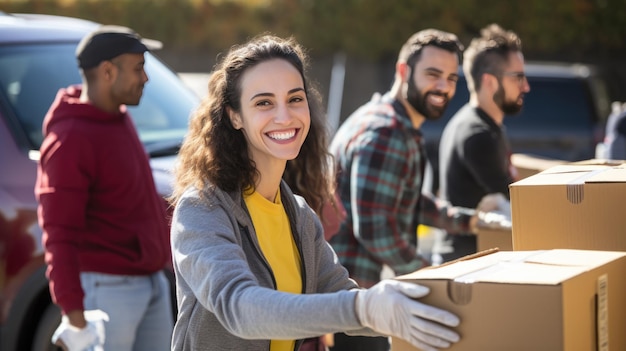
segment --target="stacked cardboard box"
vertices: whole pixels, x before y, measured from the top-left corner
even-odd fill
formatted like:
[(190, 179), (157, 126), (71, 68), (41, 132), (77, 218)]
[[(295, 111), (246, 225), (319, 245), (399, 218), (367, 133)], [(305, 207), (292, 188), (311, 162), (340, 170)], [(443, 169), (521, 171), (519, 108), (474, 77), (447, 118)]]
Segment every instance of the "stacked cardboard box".
[(577, 249), (626, 251), (626, 216), (622, 207), (626, 201), (626, 164), (622, 161), (589, 160), (589, 161), (559, 165), (510, 185), (512, 220), (513, 249), (518, 250), (528, 250), (558, 248), (572, 248)]
[[(626, 350), (626, 297), (626, 252), (619, 252), (584, 250), (535, 250), (531, 251), (502, 251), (414, 272), (397, 278), (430, 287), (431, 292), (421, 301), (456, 313), (462, 321), (457, 330), (463, 338), (447, 350), (516, 351), (540, 350), (555, 351)], [(418, 350), (401, 339), (392, 338), (392, 351), (411, 351)]]
[[(587, 161), (555, 165), (510, 185), (513, 251), (503, 251), (434, 268), (421, 270), (398, 278), (429, 286), (432, 292), (422, 301), (456, 313), (463, 321), (458, 329), (463, 339), (448, 350), (576, 350), (587, 351), (626, 350), (626, 241), (626, 214), (622, 213), (622, 206), (626, 199), (626, 161), (588, 160)], [(484, 235), (485, 243), (481, 248), (496, 246), (508, 248), (498, 232)], [(393, 339), (392, 351), (418, 350), (399, 339)]]

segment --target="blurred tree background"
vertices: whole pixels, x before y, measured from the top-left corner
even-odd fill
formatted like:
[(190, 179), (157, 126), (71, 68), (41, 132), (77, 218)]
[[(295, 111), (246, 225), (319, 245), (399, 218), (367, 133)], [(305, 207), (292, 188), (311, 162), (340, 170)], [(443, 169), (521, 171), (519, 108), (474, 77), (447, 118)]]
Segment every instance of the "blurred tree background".
[[(626, 3), (622, 0), (452, 0), (446, 1), (424, 0), (60, 0), (0, 0), (0, 10), (7, 12), (41, 13), (74, 16), (102, 23), (130, 26), (144, 36), (160, 40), (164, 43), (164, 49), (156, 54), (176, 70), (210, 72), (219, 52), (260, 33), (269, 32), (283, 36), (292, 35), (308, 49), (313, 59), (313, 77), (320, 82), (321, 91), (325, 94), (332, 64), (338, 53), (347, 58), (346, 77), (346, 95), (352, 85), (366, 91), (359, 93), (352, 104), (358, 106), (375, 91), (386, 90), (391, 81), (397, 52), (405, 40), (413, 33), (424, 28), (432, 27), (456, 33), (465, 45), (487, 24), (496, 23), (519, 34), (522, 39), (526, 61), (558, 61), (592, 63), (601, 67), (610, 78), (609, 85), (612, 99), (626, 100), (626, 67)], [(375, 73), (362, 74), (372, 66), (379, 67)]]

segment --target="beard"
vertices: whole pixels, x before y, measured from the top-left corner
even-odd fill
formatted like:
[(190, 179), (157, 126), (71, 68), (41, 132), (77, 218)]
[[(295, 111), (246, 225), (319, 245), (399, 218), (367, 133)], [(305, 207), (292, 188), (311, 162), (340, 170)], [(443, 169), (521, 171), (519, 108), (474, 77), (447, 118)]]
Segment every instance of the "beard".
[(513, 100), (507, 100), (505, 94), (504, 90), (501, 83), (498, 89), (493, 96), (493, 100), (496, 104), (503, 112), (506, 115), (514, 115), (519, 113), (522, 109), (524, 103), (517, 103), (523, 95), (522, 93), (517, 99)]
[[(435, 120), (440, 118), (445, 111), (449, 102), (449, 98), (446, 94), (436, 91), (430, 91), (425, 94), (421, 93), (415, 84), (412, 73), (408, 80), (406, 99), (411, 106), (419, 113), (429, 120)], [(435, 95), (443, 97), (445, 101), (444, 105), (440, 106), (434, 106), (427, 101), (429, 95)]]

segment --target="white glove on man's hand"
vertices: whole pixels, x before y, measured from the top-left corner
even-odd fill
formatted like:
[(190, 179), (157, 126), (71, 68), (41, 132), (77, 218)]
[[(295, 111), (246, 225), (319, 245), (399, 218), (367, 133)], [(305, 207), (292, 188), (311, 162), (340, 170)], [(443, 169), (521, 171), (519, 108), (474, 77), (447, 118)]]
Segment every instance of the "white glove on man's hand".
[(484, 196), (479, 203), (476, 208), (477, 212), (497, 212), (509, 217), (511, 216), (511, 208), (510, 201), (506, 198), (504, 194), (500, 193), (492, 193)]
[(478, 219), (477, 226), (481, 228), (509, 229), (513, 228), (512, 227), (511, 217), (499, 212), (492, 211), (494, 212), (478, 212)]
[(511, 205), (509, 200), (501, 193), (493, 193), (484, 196), (481, 200), (476, 209), (477, 216), (477, 220), (475, 224), (476, 227), (485, 228), (510, 229), (512, 225), (511, 218)]
[(104, 333), (104, 322), (108, 320), (108, 315), (104, 312), (100, 310), (85, 311), (85, 319), (88, 321), (86, 327), (81, 329), (70, 324), (66, 316), (63, 316), (61, 323), (55, 331), (52, 337), (52, 343), (63, 348), (65, 351), (83, 351), (93, 349), (94, 351), (101, 350), (105, 340)]
[(429, 293), (429, 288), (420, 285), (388, 279), (380, 282), (369, 289), (358, 291), (356, 302), (357, 315), (363, 325), (385, 335), (396, 336), (426, 351), (436, 351), (438, 347), (448, 348), (452, 342), (460, 341), (460, 337), (456, 332), (444, 326), (456, 327), (460, 322), (457, 316), (447, 311), (419, 302), (413, 299), (425, 296)]

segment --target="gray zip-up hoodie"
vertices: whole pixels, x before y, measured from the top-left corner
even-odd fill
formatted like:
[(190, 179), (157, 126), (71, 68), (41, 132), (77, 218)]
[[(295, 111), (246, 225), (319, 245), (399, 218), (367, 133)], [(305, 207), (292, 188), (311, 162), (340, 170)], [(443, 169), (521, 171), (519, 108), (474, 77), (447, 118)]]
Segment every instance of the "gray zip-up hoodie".
[[(205, 189), (202, 198), (197, 190), (189, 189), (179, 200), (174, 211), (171, 235), (178, 305), (178, 318), (173, 332), (172, 350), (206, 351), (232, 350), (269, 351), (270, 339), (301, 339), (340, 331), (355, 335), (378, 335), (372, 331), (362, 327), (356, 315), (354, 303), (357, 287), (324, 238), (321, 222), (302, 197), (294, 195), (283, 181), (281, 185), (281, 199), (291, 223), (293, 235), (301, 257), (303, 294), (293, 294), (276, 291), (273, 273), (260, 248), (252, 222), (245, 206), (241, 192), (227, 193), (217, 188)], [(296, 351), (303, 340), (299, 340), (296, 344)]]

